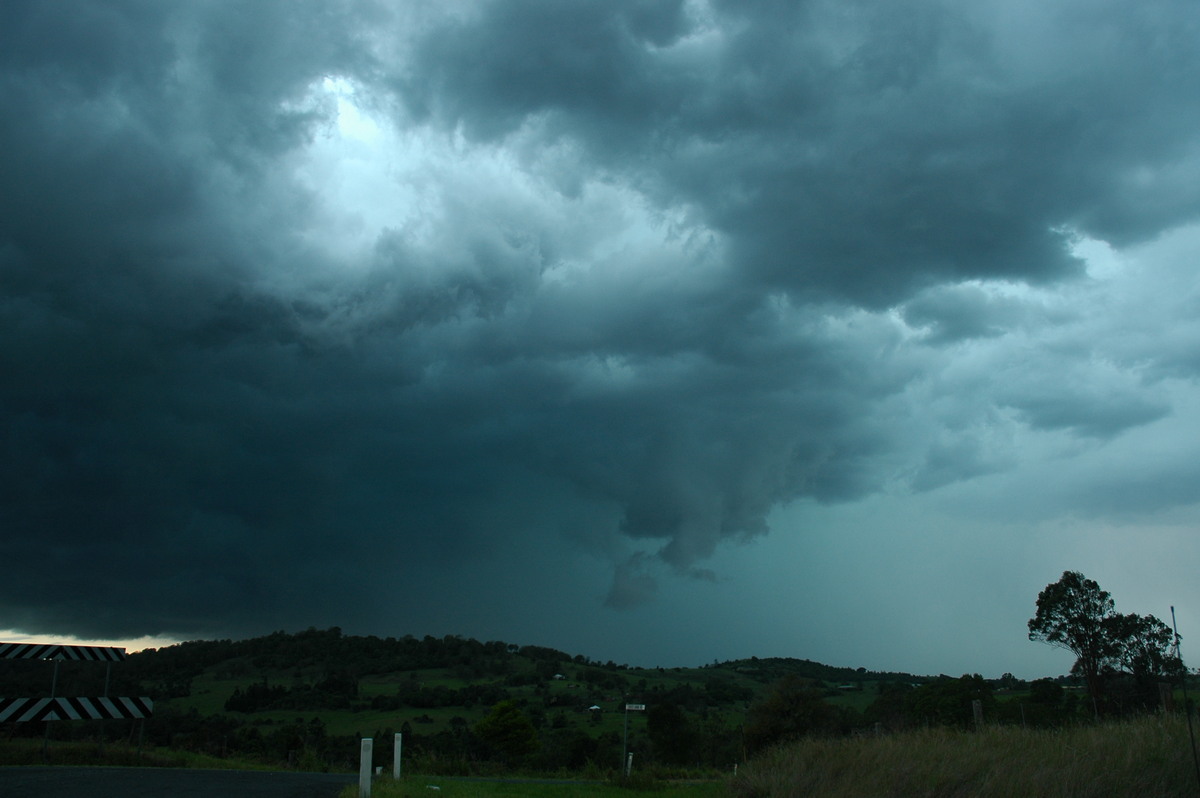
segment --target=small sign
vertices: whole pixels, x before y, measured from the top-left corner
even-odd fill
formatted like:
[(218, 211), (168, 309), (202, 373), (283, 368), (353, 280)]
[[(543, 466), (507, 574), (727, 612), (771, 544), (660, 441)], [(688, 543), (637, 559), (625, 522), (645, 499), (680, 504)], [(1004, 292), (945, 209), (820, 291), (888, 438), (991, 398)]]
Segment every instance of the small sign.
[(626, 704), (625, 707), (626, 711), (643, 711), (647, 708), (645, 704)]

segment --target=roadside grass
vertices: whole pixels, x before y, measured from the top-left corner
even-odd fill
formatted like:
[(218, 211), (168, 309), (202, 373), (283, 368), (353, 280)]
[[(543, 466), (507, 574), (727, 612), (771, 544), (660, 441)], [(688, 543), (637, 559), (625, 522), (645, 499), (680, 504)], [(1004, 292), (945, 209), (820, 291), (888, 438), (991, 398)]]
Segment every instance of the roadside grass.
[[(635, 781), (629, 787), (607, 782), (531, 781), (488, 781), (434, 777), (411, 776), (395, 781), (389, 778), (382, 778), (374, 781), (371, 788), (371, 798), (499, 798), (635, 798), (640, 795), (656, 798), (725, 798), (730, 794), (724, 782), (676, 783), (645, 781)], [(345, 786), (338, 798), (359, 798), (358, 784)]]
[(1152, 796), (1159, 798), (1196, 795), (1198, 787), (1185, 719), (1175, 715), (1146, 717), (1128, 721), (1054, 730), (1025, 730), (1018, 727), (993, 727), (979, 732), (933, 729), (857, 739), (805, 740), (773, 749), (744, 766), (730, 784), (736, 798), (849, 798), (905, 796), (928, 798), (1108, 798), (1112, 796)]
[(41, 739), (15, 738), (0, 741), (0, 766), (39, 766), (48, 765), (71, 766), (155, 767), (236, 770), (270, 770), (278, 768), (267, 764), (238, 759), (221, 758), (180, 750), (160, 748), (140, 748), (123, 742), (101, 744), (97, 742), (51, 741), (44, 747)]

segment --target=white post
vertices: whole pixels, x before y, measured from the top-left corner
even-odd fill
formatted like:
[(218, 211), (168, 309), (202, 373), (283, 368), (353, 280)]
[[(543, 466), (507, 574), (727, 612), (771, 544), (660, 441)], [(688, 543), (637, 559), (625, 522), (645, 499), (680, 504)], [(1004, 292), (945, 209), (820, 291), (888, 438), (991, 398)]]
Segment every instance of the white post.
[[(624, 724), (623, 747), (623, 760), (626, 759), (626, 755), (628, 750), (628, 720), (629, 704), (626, 702), (624, 713)], [(623, 762), (626, 768), (626, 777), (628, 774), (628, 766)]]
[(633, 752), (629, 752), (627, 756), (625, 772), (625, 776), (628, 778), (631, 774), (633, 757)]
[(359, 781), (359, 798), (370, 798), (371, 792), (372, 766), (373, 738), (362, 738), (361, 743)]
[(395, 733), (394, 738), (393, 776), (393, 779), (399, 780), (401, 776), (402, 733)]

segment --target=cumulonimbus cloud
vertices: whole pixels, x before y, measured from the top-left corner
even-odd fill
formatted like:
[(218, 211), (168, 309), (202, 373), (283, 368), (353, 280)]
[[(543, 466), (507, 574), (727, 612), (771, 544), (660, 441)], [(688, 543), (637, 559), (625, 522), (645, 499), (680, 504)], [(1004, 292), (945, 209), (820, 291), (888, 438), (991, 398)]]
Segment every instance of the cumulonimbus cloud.
[[(1200, 210), (1196, 164), (1194, 14), (1180, 2), (1157, 2), (1119, 11), (1070, 3), (1024, 16), (1034, 36), (1015, 28), (1001, 5), (872, 4), (574, 3), (508, 0), (467, 7), (413, 7), (402, 14), (372, 3), (169, 6), (139, 3), (9, 4), (1, 26), (0, 263), (4, 439), (4, 560), (32, 564), (5, 583), (0, 603), (15, 616), (88, 633), (211, 629), (236, 610), (245, 629), (350, 610), (364, 588), (348, 564), (404, 545), (405, 562), (452, 562), (498, 538), (525, 538), (541, 517), (520, 485), (554, 484), (555, 525), (607, 530), (616, 577), (608, 604), (633, 607), (654, 594), (654, 566), (696, 576), (724, 543), (766, 534), (770, 509), (796, 499), (849, 501), (894, 484), (927, 489), (1003, 467), (1007, 457), (972, 432), (989, 413), (1018, 412), (1015, 423), (1106, 439), (1168, 412), (1131, 377), (1084, 370), (1069, 389), (1012, 386), (1002, 397), (973, 391), (952, 420), (912, 416), (921, 397), (939, 395), (939, 375), (962, 342), (997, 341), (1029, 324), (1059, 324), (1026, 299), (986, 292), (995, 284), (1051, 287), (1084, 275), (1071, 244), (1080, 234), (1125, 243), (1149, 239)], [(110, 585), (150, 568), (155, 602)], [(48, 598), (37, 587), (60, 572), (86, 574)], [(104, 612), (84, 611), (98, 593), (110, 595)], [(338, 113), (372, 120), (351, 131)], [(295, 591), (295, 573), (322, 590)]]

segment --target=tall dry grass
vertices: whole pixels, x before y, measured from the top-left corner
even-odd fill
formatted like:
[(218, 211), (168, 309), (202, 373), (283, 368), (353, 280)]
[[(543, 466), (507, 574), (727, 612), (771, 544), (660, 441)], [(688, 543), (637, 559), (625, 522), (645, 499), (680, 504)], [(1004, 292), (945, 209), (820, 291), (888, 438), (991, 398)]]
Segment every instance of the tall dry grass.
[(743, 767), (731, 785), (737, 798), (1035, 798), (1111, 798), (1118, 796), (1165, 798), (1200, 795), (1185, 719), (1179, 716), (1150, 716), (1130, 721), (1057, 730), (1025, 730), (1018, 727), (996, 727), (977, 732), (935, 729), (868, 738), (805, 741), (778, 747)]

